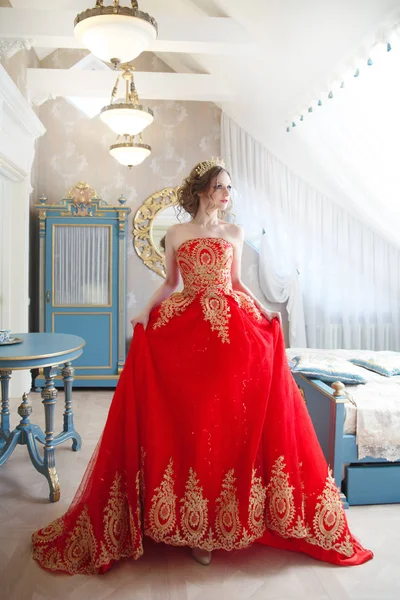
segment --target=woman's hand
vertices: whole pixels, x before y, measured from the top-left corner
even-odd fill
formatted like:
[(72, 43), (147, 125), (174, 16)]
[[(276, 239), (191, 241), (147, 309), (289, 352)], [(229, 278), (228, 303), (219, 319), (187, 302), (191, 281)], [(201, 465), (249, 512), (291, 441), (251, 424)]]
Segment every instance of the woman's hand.
[(143, 311), (132, 319), (131, 319), (130, 323), (131, 323), (134, 330), (137, 324), (142, 324), (144, 328), (145, 329), (146, 329), (149, 319), (149, 313), (147, 310), (143, 310)]
[(267, 310), (266, 308), (262, 307), (261, 309), (260, 307), (260, 311), (265, 318), (269, 321), (272, 321), (272, 319), (276, 318), (278, 319), (280, 324), (282, 325), (282, 322), (281, 313), (279, 312)]

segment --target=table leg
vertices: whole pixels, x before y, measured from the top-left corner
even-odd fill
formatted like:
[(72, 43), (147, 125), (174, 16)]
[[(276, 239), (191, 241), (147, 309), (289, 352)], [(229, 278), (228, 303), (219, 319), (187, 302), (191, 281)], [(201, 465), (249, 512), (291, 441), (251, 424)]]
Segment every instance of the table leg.
[(22, 402), (18, 408), (18, 413), (21, 418), (19, 425), (16, 427), (16, 431), (20, 432), (20, 444), (27, 444), (29, 455), (34, 466), (40, 473), (45, 474), (44, 462), (40, 455), (38, 450), (34, 433), (35, 429), (39, 427), (30, 423), (30, 416), (32, 412), (32, 407), (29, 402), (27, 394), (23, 393)]
[(31, 425), (29, 418), (32, 411), (32, 408), (28, 401), (27, 393), (23, 394), (22, 402), (18, 408), (18, 413), (21, 417), (21, 420), (19, 424), (10, 434), (5, 445), (0, 454), (0, 465), (4, 464), (9, 457), (11, 455), (17, 444), (27, 444), (30, 457), (34, 466), (39, 472), (44, 474), (44, 466), (36, 445), (36, 441), (34, 435), (32, 435), (32, 428), (37, 427)]
[[(32, 411), (32, 409), (28, 403), (27, 397), (24, 393), (22, 403), (18, 409), (18, 413), (22, 416), (24, 416), (20, 424), (23, 427), (17, 426), (14, 430), (8, 437), (5, 445), (0, 454), (0, 465), (4, 464), (14, 451), (16, 444), (24, 444), (24, 427), (29, 427), (29, 416)], [(28, 406), (30, 408), (30, 412), (25, 411)], [(21, 414), (21, 410), (23, 411), (24, 415)]]
[(72, 366), (71, 362), (66, 362), (62, 370), (62, 373), (64, 385), (65, 399), (65, 411), (63, 417), (63, 431), (54, 438), (54, 445), (58, 445), (69, 439), (73, 439), (72, 448), (73, 451), (78, 451), (81, 447), (81, 438), (74, 428), (72, 405), (72, 387), (74, 379), (74, 374), (75, 370)]
[(64, 426), (64, 432), (70, 433), (73, 440), (72, 450), (76, 451), (81, 448), (81, 436), (75, 431), (73, 419), (74, 414), (72, 410), (72, 388), (75, 370), (72, 366), (72, 362), (67, 362), (62, 370), (62, 374), (64, 383), (65, 399)]
[(31, 392), (40, 393), (41, 393), (41, 388), (37, 386), (36, 385), (35, 383), (40, 371), (36, 368), (37, 369), (31, 369)]
[(55, 465), (54, 442), (54, 413), (55, 405), (58, 393), (54, 385), (54, 378), (57, 373), (57, 367), (44, 367), (45, 386), (41, 394), (45, 411), (45, 435), (44, 456), (43, 460), (44, 466), (44, 474), (49, 483), (50, 491), (50, 501), (57, 502), (60, 497), (60, 487)]
[(36, 440), (40, 442), (40, 443), (44, 445), (45, 443), (45, 435), (39, 425), (32, 425), (32, 432)]
[(9, 399), (9, 384), (11, 376), (12, 370), (0, 370), (1, 392), (1, 398), (2, 402), (1, 411), (0, 438), (0, 447), (5, 443), (10, 434), (10, 422)]
[(0, 466), (4, 464), (10, 456), (14, 450), (17, 444), (20, 443), (21, 432), (15, 429), (8, 437), (6, 443), (2, 447), (0, 451)]

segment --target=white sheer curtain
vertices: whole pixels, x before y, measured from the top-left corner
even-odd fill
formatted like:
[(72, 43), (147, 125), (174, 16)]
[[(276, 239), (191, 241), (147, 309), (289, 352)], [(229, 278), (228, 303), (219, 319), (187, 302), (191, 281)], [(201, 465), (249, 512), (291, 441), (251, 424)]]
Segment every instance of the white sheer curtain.
[(54, 304), (63, 306), (96, 305), (96, 306), (107, 305), (111, 304), (111, 294), (110, 283), (111, 235), (110, 226), (99, 225), (87, 226), (55, 225), (54, 230)]
[(232, 174), (235, 191), (233, 195), (234, 207), (233, 211), (237, 218), (237, 222), (244, 227), (246, 239), (260, 250), (259, 276), (261, 289), (268, 300), (274, 303), (287, 303), (289, 326), (289, 346), (306, 347), (306, 337), (303, 304), (297, 264), (291, 242), (292, 238), (288, 221), (282, 218), (282, 211), (280, 206), (269, 201), (268, 178), (265, 167), (266, 151), (253, 139), (240, 128), (223, 113), (222, 118), (222, 153)]
[[(262, 291), (269, 301), (282, 304), (286, 303), (289, 325), (289, 346), (294, 347), (306, 347), (306, 338), (303, 303), (299, 275), (292, 244), (292, 237), (289, 232), (282, 215), (270, 203), (268, 209), (268, 217), (261, 216), (261, 221), (263, 225), (263, 233), (260, 244), (259, 267), (259, 278)], [(285, 252), (281, 252), (280, 248), (285, 248)]]
[[(290, 266), (285, 267), (287, 273), (299, 268), (308, 347), (400, 350), (400, 251), (297, 176), (223, 113), (222, 118), (222, 154), (232, 175), (234, 186), (237, 190), (237, 201), (234, 208), (238, 222), (245, 226), (246, 238), (252, 241), (261, 240), (263, 229), (277, 231), (273, 224), (275, 215), (285, 223), (286, 235), (276, 234), (269, 253), (261, 255), (262, 270), (276, 278), (276, 257), (289, 261)], [(301, 317), (296, 316), (297, 326)]]

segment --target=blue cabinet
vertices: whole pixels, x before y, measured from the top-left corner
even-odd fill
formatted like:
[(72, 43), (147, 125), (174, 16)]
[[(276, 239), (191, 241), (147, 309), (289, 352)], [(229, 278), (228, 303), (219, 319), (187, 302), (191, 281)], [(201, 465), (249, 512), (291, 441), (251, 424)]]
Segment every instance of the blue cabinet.
[(97, 197), (96, 192), (84, 182), (80, 182), (57, 204), (49, 204), (44, 196), (37, 205), (40, 226), (39, 307), (39, 330), (45, 332), (68, 333), (78, 335), (87, 341), (82, 356), (74, 362), (76, 386), (96, 387), (105, 386), (115, 386), (125, 361), (126, 345), (126, 253), (127, 219), (130, 209), (124, 206), (126, 200), (121, 196), (118, 206), (112, 206)]

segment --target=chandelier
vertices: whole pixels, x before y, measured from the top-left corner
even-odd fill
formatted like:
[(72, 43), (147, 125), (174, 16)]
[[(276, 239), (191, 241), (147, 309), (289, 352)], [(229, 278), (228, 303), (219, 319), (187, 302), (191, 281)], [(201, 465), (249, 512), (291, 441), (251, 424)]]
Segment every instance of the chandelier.
[(134, 141), (135, 136), (124, 135), (124, 141), (120, 142), (119, 139), (120, 136), (117, 137), (117, 142), (110, 147), (110, 154), (122, 165), (130, 167), (139, 165), (151, 154), (151, 147), (143, 142), (142, 136), (139, 134), (139, 142)]
[[(133, 75), (134, 68), (130, 65), (124, 65), (122, 75), (119, 75), (112, 92), (110, 104), (101, 109), (100, 117), (110, 128), (114, 132), (119, 135), (129, 134), (134, 136), (140, 133), (149, 125), (153, 122), (154, 118), (152, 110), (140, 104), (138, 94), (135, 87)], [(121, 77), (125, 80), (126, 92), (125, 99), (119, 99), (114, 102), (117, 93), (119, 82)]]
[(115, 64), (126, 63), (132, 60), (148, 48), (157, 36), (157, 23), (154, 18), (138, 9), (138, 4), (136, 0), (131, 0), (131, 7), (120, 6), (119, 0), (113, 0), (113, 6), (103, 6), (103, 0), (97, 0), (94, 8), (87, 9), (76, 16), (74, 32), (78, 40), (96, 56), (106, 62), (111, 62)]

